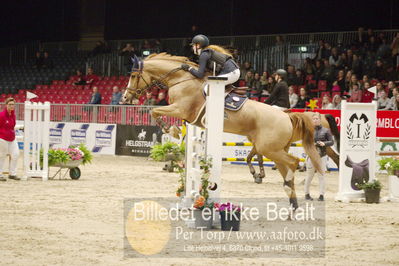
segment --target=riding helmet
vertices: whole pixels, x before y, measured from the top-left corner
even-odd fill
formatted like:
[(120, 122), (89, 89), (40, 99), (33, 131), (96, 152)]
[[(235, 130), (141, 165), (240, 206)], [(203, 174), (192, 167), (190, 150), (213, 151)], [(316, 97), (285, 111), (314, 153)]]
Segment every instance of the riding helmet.
[(198, 35), (196, 35), (192, 40), (192, 44), (199, 44), (202, 46), (200, 47), (205, 47), (209, 45), (209, 40), (207, 36), (200, 34)]

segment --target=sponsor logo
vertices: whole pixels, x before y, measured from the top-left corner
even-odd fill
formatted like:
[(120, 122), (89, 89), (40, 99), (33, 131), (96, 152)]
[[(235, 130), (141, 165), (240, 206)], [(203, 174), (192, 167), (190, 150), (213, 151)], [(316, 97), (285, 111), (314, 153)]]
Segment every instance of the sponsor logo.
[(95, 135), (95, 145), (98, 147), (108, 147), (112, 146), (112, 135), (111, 131), (105, 130), (96, 130)]
[(86, 141), (86, 130), (72, 129), (71, 132), (71, 143), (72, 145), (76, 145), (87, 142)]

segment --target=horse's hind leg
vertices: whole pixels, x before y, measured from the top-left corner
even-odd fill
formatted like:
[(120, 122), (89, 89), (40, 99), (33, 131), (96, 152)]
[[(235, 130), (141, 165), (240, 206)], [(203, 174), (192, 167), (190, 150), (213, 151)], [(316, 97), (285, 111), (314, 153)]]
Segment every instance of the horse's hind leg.
[(298, 204), (296, 194), (294, 180), (294, 173), (299, 163), (299, 159), (289, 154), (286, 151), (282, 150), (278, 152), (272, 152), (266, 153), (266, 156), (275, 162), (277, 168), (281, 174), (284, 180), (283, 186), (286, 193), (289, 198), (289, 201), (293, 208), (296, 209), (298, 208)]

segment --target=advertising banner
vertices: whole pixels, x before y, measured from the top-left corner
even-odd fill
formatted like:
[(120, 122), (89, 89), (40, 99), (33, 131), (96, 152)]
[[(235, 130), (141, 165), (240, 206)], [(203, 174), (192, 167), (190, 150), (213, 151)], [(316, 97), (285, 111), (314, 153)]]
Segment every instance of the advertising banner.
[(121, 125), (117, 125), (117, 134), (115, 154), (118, 155), (144, 156), (145, 157), (149, 156), (150, 154), (151, 147), (158, 142), (161, 143), (162, 135), (163, 134), (161, 130), (158, 126), (141, 126)]

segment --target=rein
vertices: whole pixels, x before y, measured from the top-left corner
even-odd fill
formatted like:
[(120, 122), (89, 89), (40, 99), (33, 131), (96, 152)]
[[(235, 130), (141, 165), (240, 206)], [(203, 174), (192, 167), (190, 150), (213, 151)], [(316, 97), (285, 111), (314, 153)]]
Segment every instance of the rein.
[[(143, 72), (143, 66), (142, 66), (138, 69), (133, 69), (132, 73), (136, 72), (138, 73), (136, 86), (137, 89), (135, 90), (128, 88), (127, 89), (134, 97), (138, 99), (140, 97), (146, 92), (150, 92), (153, 88), (157, 88), (161, 90), (165, 89), (166, 90), (174, 86), (187, 81), (196, 79), (195, 78), (195, 77), (180, 81), (179, 81), (172, 85), (168, 87), (168, 86), (164, 84), (164, 81), (171, 75), (183, 69), (180, 67), (173, 69), (160, 77), (154, 80), (150, 83), (144, 78), (142, 74)], [(138, 86), (140, 79), (142, 79), (146, 85), (145, 87), (139, 89)]]

